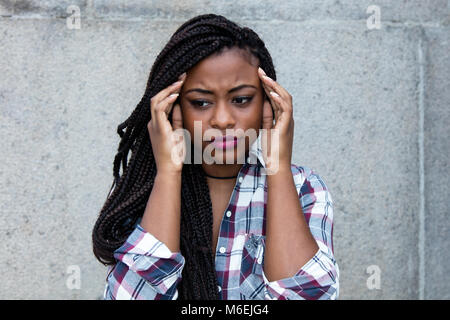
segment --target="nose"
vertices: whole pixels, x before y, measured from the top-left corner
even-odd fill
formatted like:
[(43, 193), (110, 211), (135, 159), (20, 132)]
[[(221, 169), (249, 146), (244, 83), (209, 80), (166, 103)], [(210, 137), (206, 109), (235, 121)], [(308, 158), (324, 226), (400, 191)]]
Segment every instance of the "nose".
[(221, 102), (219, 101), (216, 105), (211, 119), (210, 124), (212, 128), (216, 128), (220, 130), (222, 130), (234, 128), (235, 124), (235, 120), (231, 110), (231, 109), (230, 105), (229, 107), (226, 102)]

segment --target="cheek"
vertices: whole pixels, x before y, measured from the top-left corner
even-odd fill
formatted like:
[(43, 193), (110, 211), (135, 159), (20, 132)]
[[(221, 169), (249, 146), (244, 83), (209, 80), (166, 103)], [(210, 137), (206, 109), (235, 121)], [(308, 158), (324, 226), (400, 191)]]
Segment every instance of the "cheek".
[[(194, 138), (199, 138), (194, 135), (195, 132), (200, 132), (200, 138), (203, 139), (204, 133), (207, 127), (206, 123), (202, 118), (197, 115), (193, 114), (195, 113), (185, 112), (187, 113), (183, 113), (183, 128), (187, 130), (189, 132), (190, 136), (191, 142), (194, 143)], [(198, 123), (199, 120), (201, 122), (201, 126), (200, 128), (199, 126), (197, 130), (195, 130), (195, 125), (194, 121)]]
[(194, 120), (197, 120), (190, 110), (186, 109), (188, 108), (183, 107), (182, 110), (182, 115), (183, 127), (191, 133), (191, 135), (193, 134), (194, 130)]
[(192, 137), (195, 131), (195, 125), (199, 126), (199, 122), (201, 123), (201, 127), (198, 127), (197, 132), (199, 131), (203, 133), (206, 127), (205, 124), (205, 122), (198, 118), (183, 118), (183, 127), (191, 133)]
[(247, 128), (252, 128), (257, 129), (261, 128), (262, 124), (262, 119), (263, 115), (262, 110), (262, 105), (259, 104), (255, 104), (248, 109), (243, 112), (240, 117), (241, 120), (243, 125)]

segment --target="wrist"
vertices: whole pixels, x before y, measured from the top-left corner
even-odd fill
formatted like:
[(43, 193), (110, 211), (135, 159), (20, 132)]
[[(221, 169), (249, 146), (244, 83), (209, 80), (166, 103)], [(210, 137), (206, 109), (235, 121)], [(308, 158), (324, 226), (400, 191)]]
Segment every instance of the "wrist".
[(283, 165), (280, 164), (278, 167), (274, 168), (270, 168), (266, 169), (268, 179), (269, 178), (280, 178), (284, 179), (292, 176), (291, 166)]
[(266, 162), (265, 169), (266, 167), (266, 173), (269, 175), (282, 174), (287, 173), (291, 173), (291, 164), (286, 162), (273, 162), (275, 163)]
[(181, 171), (175, 170), (157, 170), (156, 177), (156, 178), (169, 179), (169, 180), (181, 178)]

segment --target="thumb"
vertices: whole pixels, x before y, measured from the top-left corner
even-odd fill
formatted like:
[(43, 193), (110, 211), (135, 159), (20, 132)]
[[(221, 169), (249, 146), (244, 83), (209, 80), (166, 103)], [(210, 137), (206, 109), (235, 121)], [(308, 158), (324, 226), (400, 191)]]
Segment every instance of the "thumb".
[(184, 126), (183, 125), (181, 109), (180, 105), (177, 103), (178, 104), (174, 105), (172, 113), (172, 124), (173, 130), (180, 129)]
[(263, 110), (262, 129), (271, 129), (273, 126), (273, 114), (272, 107), (269, 100), (267, 99), (264, 101)]

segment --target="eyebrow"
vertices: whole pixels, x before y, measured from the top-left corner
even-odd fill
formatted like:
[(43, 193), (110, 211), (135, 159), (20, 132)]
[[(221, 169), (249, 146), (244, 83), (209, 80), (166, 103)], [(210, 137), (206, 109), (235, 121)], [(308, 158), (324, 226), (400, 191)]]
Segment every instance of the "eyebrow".
[[(185, 92), (185, 94), (189, 93), (190, 92), (197, 92), (207, 94), (215, 94), (211, 91), (207, 90), (198, 88), (193, 88), (195, 89), (190, 89)], [(247, 84), (242, 84), (244, 85), (240, 85), (229, 90), (228, 93), (233, 93), (231, 92), (237, 91), (243, 88), (247, 87), (251, 87), (257, 89), (255, 86)]]

